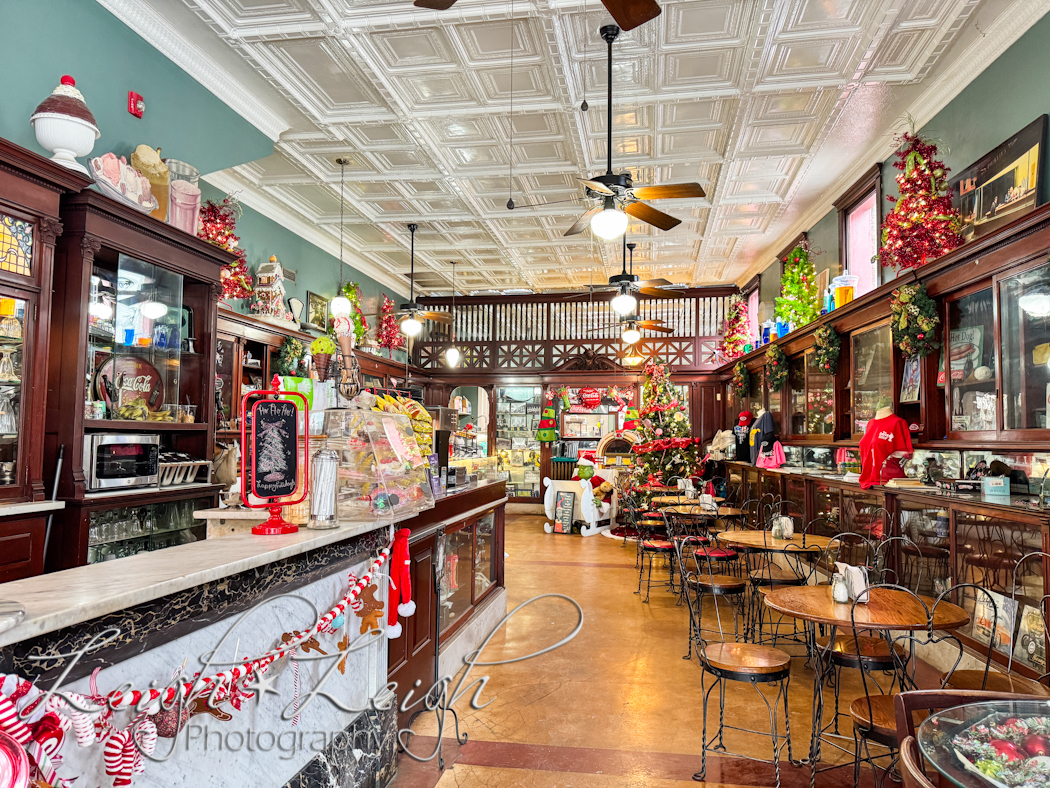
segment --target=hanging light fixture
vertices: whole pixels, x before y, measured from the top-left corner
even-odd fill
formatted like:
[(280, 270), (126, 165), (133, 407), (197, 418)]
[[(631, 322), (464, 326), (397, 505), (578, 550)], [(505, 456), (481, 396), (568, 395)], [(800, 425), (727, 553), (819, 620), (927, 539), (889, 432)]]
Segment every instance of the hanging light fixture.
[(615, 208), (615, 201), (613, 197), (606, 197), (604, 209), (593, 217), (590, 225), (593, 233), (604, 240), (613, 240), (624, 234), (629, 222), (627, 214)]
[[(631, 314), (637, 308), (637, 300), (631, 293), (629, 284), (625, 281), (620, 287), (619, 294), (612, 299), (610, 306), (620, 316)], [(621, 276), (623, 279), (627, 279), (627, 253), (626, 234), (623, 237), (623, 272)], [(633, 268), (633, 253), (632, 255), (632, 270)]]
[[(400, 328), (403, 333), (410, 338), (419, 335), (423, 327), (422, 323), (416, 318), (414, 310), (400, 322)], [(411, 252), (410, 273), (410, 299), (409, 304), (414, 306), (414, 238), (418, 225), (412, 223), (408, 225), (411, 238), (410, 245)]]
[(449, 367), (454, 367), (458, 365), (461, 357), (461, 351), (456, 347), (455, 340), (455, 299), (456, 295), (455, 274), (456, 261), (450, 261), (452, 268), (452, 306), (451, 311), (453, 316), (453, 320), (450, 331), (451, 335), (451, 343), (445, 352), (445, 356), (446, 362)]
[(344, 193), (345, 167), (349, 160), (345, 158), (339, 158), (335, 160), (340, 166), (340, 191), (339, 254), (339, 286), (336, 297), (331, 301), (330, 312), (333, 318), (348, 317), (352, 314), (353, 304), (343, 293), (343, 258), (344, 224)]
[(641, 333), (637, 328), (635, 323), (632, 321), (627, 324), (627, 328), (622, 333), (621, 338), (624, 343), (632, 346), (641, 339)]
[(637, 349), (632, 345), (622, 359), (623, 363), (629, 366), (635, 366), (642, 363), (644, 361), (644, 357), (638, 353)]

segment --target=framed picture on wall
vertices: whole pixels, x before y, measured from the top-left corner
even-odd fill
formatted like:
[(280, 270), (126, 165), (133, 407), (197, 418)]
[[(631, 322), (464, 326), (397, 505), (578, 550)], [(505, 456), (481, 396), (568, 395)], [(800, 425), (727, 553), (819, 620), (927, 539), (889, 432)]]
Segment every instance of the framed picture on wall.
[(918, 357), (910, 357), (905, 360), (904, 365), (899, 403), (918, 403), (920, 400), (920, 366)]
[(327, 300), (320, 296), (308, 290), (305, 317), (301, 324), (305, 328), (311, 328), (322, 332), (327, 330), (329, 304)]
[(1043, 202), (1045, 190), (1042, 159), (1045, 155), (1045, 147), (1048, 117), (1044, 114), (960, 173), (949, 182), (953, 207), (958, 209), (962, 217), (961, 232), (965, 241), (980, 237), (1032, 211)]

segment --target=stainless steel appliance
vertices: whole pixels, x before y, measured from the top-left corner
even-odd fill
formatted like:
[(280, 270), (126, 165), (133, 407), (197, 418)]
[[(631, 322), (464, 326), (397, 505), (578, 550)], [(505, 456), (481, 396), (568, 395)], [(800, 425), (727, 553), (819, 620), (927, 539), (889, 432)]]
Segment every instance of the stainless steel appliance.
[(88, 491), (154, 486), (158, 485), (160, 443), (159, 435), (100, 433), (85, 435), (83, 465)]

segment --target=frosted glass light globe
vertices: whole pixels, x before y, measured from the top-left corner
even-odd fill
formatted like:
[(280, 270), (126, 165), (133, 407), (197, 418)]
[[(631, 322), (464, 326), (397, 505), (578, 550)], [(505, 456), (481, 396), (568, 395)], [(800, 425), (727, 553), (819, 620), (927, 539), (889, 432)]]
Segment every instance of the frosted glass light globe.
[(591, 229), (594, 234), (605, 240), (613, 240), (623, 235), (627, 228), (629, 220), (627, 214), (614, 208), (607, 207), (591, 219)]
[(453, 367), (457, 366), (461, 358), (461, 354), (457, 347), (451, 345), (445, 352), (446, 363), (447, 363), (449, 367)]
[(637, 301), (635, 297), (628, 293), (621, 293), (613, 298), (610, 304), (615, 313), (622, 315), (627, 315), (634, 311), (637, 305)]
[(627, 344), (633, 345), (640, 340), (641, 336), (640, 331), (632, 326), (625, 329), (621, 337), (622, 341)]
[(341, 295), (334, 298), (330, 305), (330, 312), (333, 317), (349, 317), (352, 310), (352, 305), (349, 299)]
[(142, 303), (141, 308), (142, 315), (148, 319), (155, 320), (159, 319), (165, 316), (168, 311), (168, 306), (162, 303), (153, 300)]
[(413, 316), (411, 315), (403, 320), (400, 325), (401, 330), (406, 336), (413, 337), (417, 336), (422, 331), (422, 323)]

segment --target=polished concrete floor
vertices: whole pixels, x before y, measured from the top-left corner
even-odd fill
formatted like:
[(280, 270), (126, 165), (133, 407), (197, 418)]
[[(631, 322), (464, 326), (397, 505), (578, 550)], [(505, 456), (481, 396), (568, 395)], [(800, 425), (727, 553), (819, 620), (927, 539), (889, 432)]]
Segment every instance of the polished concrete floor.
[[(538, 788), (681, 788), (699, 785), (690, 778), (700, 768), (701, 672), (696, 657), (685, 661), (687, 613), (666, 590), (654, 588), (648, 605), (636, 593), (635, 547), (610, 538), (544, 534), (540, 517), (510, 516), (506, 528), (508, 610), (541, 594), (564, 594), (582, 607), (583, 627), (571, 642), (546, 654), (510, 664), (474, 668), (471, 678), (490, 677), (479, 698), (480, 709), (471, 708), (471, 690), (455, 704), (467, 744), (456, 746), (452, 716), (448, 715), (443, 743), (446, 770), (440, 771), (436, 759), (420, 763), (402, 752), (393, 788), (515, 788), (522, 785)], [(566, 600), (547, 598), (525, 606), (489, 644), (480, 661), (497, 661), (533, 653), (566, 637), (577, 623), (576, 609)], [(805, 758), (810, 742), (813, 687), (812, 674), (799, 658), (794, 660), (788, 700), (794, 759)], [(774, 766), (723, 756), (708, 756), (707, 786), (773, 786)], [(768, 731), (768, 712), (752, 686), (731, 682), (727, 691), (727, 723)], [(759, 758), (772, 758), (770, 737), (727, 731), (727, 748)], [(415, 719), (410, 747), (416, 754), (431, 754), (436, 747), (436, 715), (424, 713)], [(784, 752), (780, 761), (783, 786), (809, 786), (810, 768), (790, 765)], [(852, 765), (818, 775), (818, 787), (854, 785)], [(823, 766), (853, 760), (824, 746)], [(853, 698), (861, 692), (849, 676), (844, 678), (843, 698)], [(842, 720), (843, 746), (852, 751), (849, 721)], [(861, 785), (872, 785), (870, 773), (862, 773)]]

